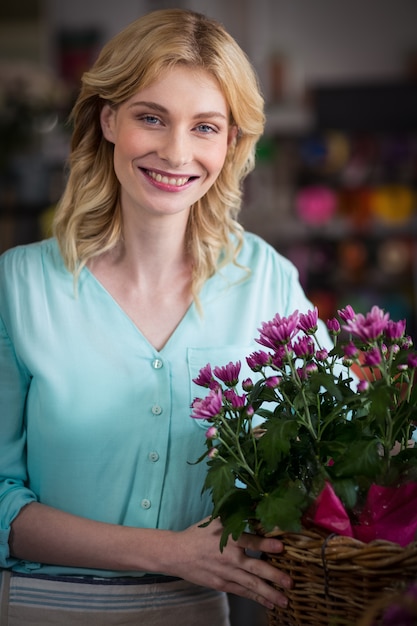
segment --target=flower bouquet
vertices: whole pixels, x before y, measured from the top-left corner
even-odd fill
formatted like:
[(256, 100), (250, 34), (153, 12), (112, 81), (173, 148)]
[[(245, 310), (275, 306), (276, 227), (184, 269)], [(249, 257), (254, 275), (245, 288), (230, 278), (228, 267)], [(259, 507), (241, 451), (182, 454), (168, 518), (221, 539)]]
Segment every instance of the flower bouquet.
[[(203, 489), (210, 491), (213, 504), (212, 519), (220, 517), (224, 528), (220, 545), (222, 550), (230, 535), (236, 540), (243, 531), (280, 535), (286, 548), (284, 554), (269, 558), (294, 578), (298, 572), (311, 577), (289, 591), (290, 608), (280, 615), (278, 607), (270, 619), (270, 624), (353, 624), (379, 588), (375, 581), (379, 580), (385, 591), (405, 579), (417, 576), (417, 450), (412, 439), (417, 413), (417, 388), (414, 383), (417, 361), (411, 338), (405, 334), (405, 321), (394, 322), (383, 310), (375, 306), (366, 315), (358, 314), (348, 305), (326, 324), (334, 345), (331, 350), (318, 343), (318, 309), (283, 318), (278, 315), (261, 325), (257, 342), (263, 348), (245, 357), (253, 376), (240, 381), (241, 362), (218, 366), (205, 365), (194, 382), (208, 390), (204, 396), (193, 401), (192, 418), (207, 420), (207, 451), (199, 461), (207, 457), (208, 469)], [(339, 576), (341, 552), (348, 557), (342, 568), (342, 592), (332, 586)], [(291, 551), (302, 552), (301, 565), (291, 558)], [(353, 584), (359, 580), (359, 591), (349, 588), (347, 571)], [(368, 582), (362, 576), (364, 549)], [(305, 610), (291, 604), (291, 598), (305, 604)], [(378, 551), (371, 565), (368, 560), (374, 547)], [(312, 580), (316, 560), (318, 581)], [(378, 569), (383, 562), (384, 572)]]

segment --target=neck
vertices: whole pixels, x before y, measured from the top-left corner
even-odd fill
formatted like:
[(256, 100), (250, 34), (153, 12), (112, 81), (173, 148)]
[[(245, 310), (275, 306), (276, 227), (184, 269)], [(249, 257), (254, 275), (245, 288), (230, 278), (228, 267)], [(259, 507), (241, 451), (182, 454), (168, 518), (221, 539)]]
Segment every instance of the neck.
[(134, 225), (124, 222), (124, 228), (123, 237), (116, 249), (107, 255), (98, 258), (89, 266), (93, 267), (102, 262), (112, 265), (116, 272), (123, 276), (123, 281), (132, 284), (152, 284), (155, 288), (175, 279), (178, 275), (191, 277), (191, 260), (186, 250), (185, 234), (186, 230), (186, 223), (182, 220), (157, 219), (149, 222)]

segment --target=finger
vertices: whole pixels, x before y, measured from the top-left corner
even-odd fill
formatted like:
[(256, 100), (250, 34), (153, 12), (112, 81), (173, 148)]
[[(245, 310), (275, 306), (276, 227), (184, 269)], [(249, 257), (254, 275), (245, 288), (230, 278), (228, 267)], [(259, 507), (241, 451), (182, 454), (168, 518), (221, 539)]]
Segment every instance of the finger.
[(268, 538), (248, 533), (243, 533), (237, 542), (239, 546), (247, 550), (258, 552), (282, 553), (284, 547), (283, 543), (279, 539), (273, 538)]
[(259, 559), (255, 559), (247, 556), (241, 566), (241, 567), (251, 574), (259, 578), (270, 582), (284, 589), (289, 589), (293, 587), (293, 582), (290, 576), (267, 561)]
[(249, 548), (245, 548), (244, 551), (244, 552), (247, 557), (259, 559), (262, 555), (263, 554), (262, 551), (258, 550), (254, 550)]
[(266, 583), (262, 580), (254, 577), (242, 576), (239, 580), (231, 581), (227, 584), (226, 591), (246, 598), (260, 604), (266, 608), (272, 609), (276, 606), (280, 606), (285, 608), (288, 604), (288, 600), (283, 592)]

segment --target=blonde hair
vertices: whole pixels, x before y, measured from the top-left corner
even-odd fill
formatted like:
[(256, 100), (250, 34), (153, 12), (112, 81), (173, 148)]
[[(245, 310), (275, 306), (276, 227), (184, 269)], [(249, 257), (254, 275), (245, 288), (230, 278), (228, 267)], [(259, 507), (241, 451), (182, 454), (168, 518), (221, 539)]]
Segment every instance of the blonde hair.
[(231, 122), (239, 128), (237, 136), (229, 147), (224, 166), (213, 186), (191, 209), (187, 229), (187, 244), (193, 265), (193, 294), (196, 298), (203, 283), (224, 263), (235, 260), (242, 243), (242, 229), (237, 220), (241, 205), (242, 183), (245, 177), (254, 167), (256, 143), (263, 131), (264, 123), (263, 100), (255, 73), (247, 57), (235, 41), (218, 22), (190, 10), (169, 9), (154, 11), (135, 21), (106, 44), (93, 67), (83, 75), (81, 91), (70, 116), (73, 126), (68, 181), (56, 213), (53, 228), (67, 267), (76, 277), (88, 260), (114, 248), (122, 237), (122, 217), (119, 200), (119, 184), (113, 168), (113, 145), (103, 137), (100, 121), (101, 110), (106, 101), (116, 106), (130, 98), (141, 89), (156, 81), (162, 70), (181, 64), (205, 70), (216, 78), (230, 108)]

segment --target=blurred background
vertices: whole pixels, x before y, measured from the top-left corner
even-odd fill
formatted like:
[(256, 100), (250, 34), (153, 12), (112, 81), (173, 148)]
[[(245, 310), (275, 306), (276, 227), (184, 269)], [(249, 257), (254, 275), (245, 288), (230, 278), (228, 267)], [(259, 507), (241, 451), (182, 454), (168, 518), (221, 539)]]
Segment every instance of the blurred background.
[[(394, 319), (406, 318), (409, 334), (417, 337), (417, 0), (221, 0), (70, 0), (0, 0), (0, 251), (48, 236), (54, 208), (65, 183), (64, 165), (68, 153), (69, 129), (65, 121), (78, 90), (81, 73), (91, 65), (103, 43), (132, 20), (153, 9), (168, 7), (192, 8), (220, 20), (248, 54), (257, 71), (267, 105), (267, 127), (258, 147), (256, 170), (246, 180), (242, 220), (246, 228), (261, 235), (298, 266), (302, 284), (324, 320), (348, 303), (364, 313), (375, 303), (389, 311)], [(261, 626), (266, 622), (262, 610), (231, 597), (234, 626)]]

